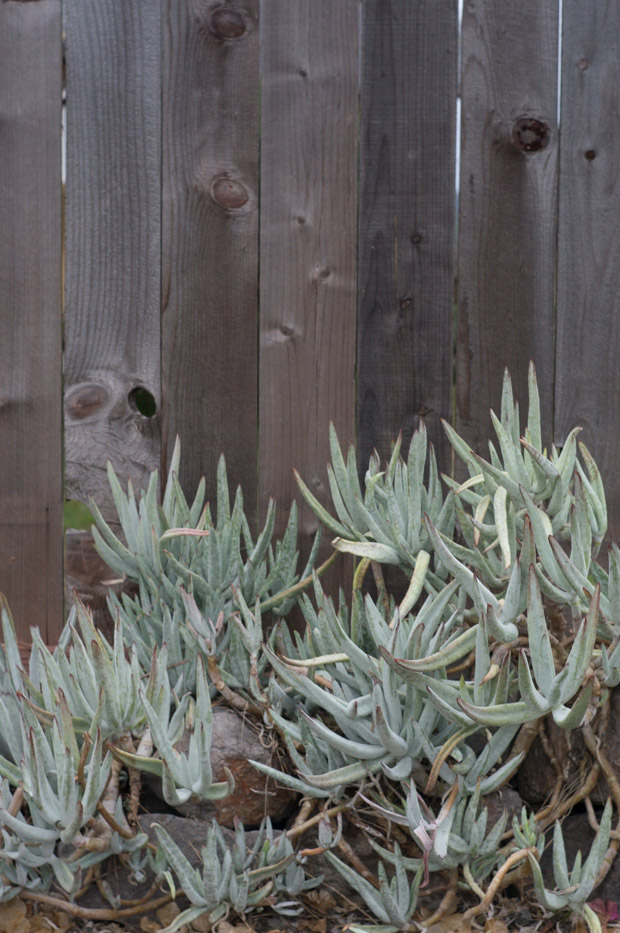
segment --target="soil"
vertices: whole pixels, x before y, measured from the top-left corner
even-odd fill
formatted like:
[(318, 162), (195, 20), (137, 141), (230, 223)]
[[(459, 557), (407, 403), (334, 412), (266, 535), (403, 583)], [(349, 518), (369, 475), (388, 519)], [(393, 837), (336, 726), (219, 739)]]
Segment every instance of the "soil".
[[(374, 921), (372, 916), (356, 907), (338, 892), (324, 886), (303, 896), (304, 911), (301, 915), (284, 917), (269, 908), (250, 913), (244, 918), (230, 916), (211, 926), (206, 917), (200, 917), (191, 924), (181, 927), (181, 933), (284, 933), (342, 933), (354, 922), (371, 925)], [(11, 901), (0, 905), (0, 933), (135, 933), (160, 933), (180, 913), (180, 907), (172, 901), (151, 915), (138, 918), (131, 924), (72, 917), (64, 911), (53, 910), (18, 897)], [(525, 897), (502, 898), (492, 914), (480, 916), (469, 927), (460, 912), (452, 913), (429, 927), (424, 926), (423, 920), (419, 922), (419, 933), (518, 933), (589, 933), (584, 922), (576, 917), (553, 917), (545, 914)], [(605, 913), (600, 913), (602, 933), (620, 933), (620, 922), (607, 922)], [(602, 912), (605, 905), (595, 904)]]

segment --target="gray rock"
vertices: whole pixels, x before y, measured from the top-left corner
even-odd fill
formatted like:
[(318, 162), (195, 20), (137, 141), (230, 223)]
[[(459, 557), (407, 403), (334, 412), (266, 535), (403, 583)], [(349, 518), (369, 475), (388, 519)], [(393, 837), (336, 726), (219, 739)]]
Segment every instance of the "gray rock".
[[(235, 781), (234, 793), (223, 800), (209, 801), (193, 798), (185, 804), (174, 808), (181, 814), (190, 818), (209, 821), (215, 818), (221, 826), (233, 827), (235, 816), (242, 821), (245, 827), (257, 827), (265, 815), (276, 821), (281, 821), (287, 818), (296, 807), (297, 795), (261, 773), (249, 763), (250, 758), (278, 769), (278, 756), (283, 753), (276, 743), (275, 734), (265, 729), (261, 734), (253, 719), (243, 717), (233, 710), (224, 706), (214, 706), (213, 711), (213, 725), (211, 759), (214, 781), (222, 781), (226, 778), (224, 767), (230, 769)], [(153, 794), (162, 799), (161, 783), (146, 773), (142, 775), (144, 783)], [(188, 751), (190, 735), (186, 733), (177, 745), (179, 751)]]

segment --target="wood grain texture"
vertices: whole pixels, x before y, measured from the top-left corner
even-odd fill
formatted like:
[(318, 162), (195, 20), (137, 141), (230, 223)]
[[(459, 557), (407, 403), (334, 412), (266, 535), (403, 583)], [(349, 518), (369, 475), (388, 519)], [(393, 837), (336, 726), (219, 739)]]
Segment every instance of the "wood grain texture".
[[(261, 39), (262, 124), (261, 139), (259, 491), (263, 510), (270, 495), (278, 499), (280, 531), (293, 498), (299, 499), (292, 471), (294, 465), (317, 497), (326, 501), (329, 420), (333, 420), (343, 446), (354, 441), (355, 408), (356, 226), (359, 5), (349, 0), (264, 0), (261, 13)], [(318, 523), (306, 508), (301, 510), (302, 546), (306, 549)]]
[(581, 436), (597, 461), (607, 487), (611, 537), (617, 540), (620, 533), (620, 489), (618, 465), (620, 458), (618, 399), (620, 392), (620, 371), (617, 360), (620, 343), (620, 179), (617, 160), (620, 143), (620, 7), (610, 0), (586, 7), (572, 0), (565, 0), (564, 8), (560, 174), (555, 440), (560, 445), (576, 423), (585, 428)]
[(457, 428), (476, 449), (484, 448), (491, 431), (488, 408), (499, 409), (503, 369), (508, 365), (522, 410), (527, 403), (527, 371), (530, 358), (535, 360), (541, 392), (543, 427), (549, 441), (553, 408), (554, 300), (557, 218), (557, 78), (558, 0), (500, 0), (491, 4), (480, 0), (465, 0), (462, 33), (462, 132), (458, 250), (458, 291)]
[(258, 67), (258, 0), (237, 0), (224, 4), (216, 0), (167, 0), (164, 28), (163, 143), (163, 270), (162, 371), (164, 400), (163, 459), (167, 466), (177, 433), (182, 441), (181, 483), (192, 496), (202, 475), (206, 475), (208, 496), (214, 492), (218, 457), (225, 452), (230, 483), (242, 485), (247, 515), (252, 516), (256, 508), (257, 467), (258, 267), (258, 126), (259, 100)]
[(358, 386), (358, 445), (360, 469), (365, 470), (373, 447), (384, 457), (389, 456), (391, 443), (402, 428), (405, 451), (421, 416), (425, 418), (443, 468), (448, 468), (447, 445), (439, 419), (451, 417), (452, 395), (451, 387), (454, 280), (455, 190), (454, 177), (457, 67), (457, 7), (451, 0), (369, 0), (363, 4), (361, 141), (360, 146)]
[(65, 402), (66, 492), (70, 498), (86, 500), (91, 494), (108, 514), (113, 514), (105, 469), (109, 458), (124, 483), (130, 475), (139, 489), (160, 459), (159, 417), (145, 418), (132, 403), (132, 391), (144, 386), (161, 405), (160, 378), (161, 46), (161, 3), (136, 0), (64, 0), (64, 25), (66, 36), (67, 110)]
[(29, 640), (29, 627), (36, 624), (44, 638), (53, 643), (63, 627), (62, 540), (61, 273), (61, 177), (60, 129), (62, 77), (61, 16), (60, 0), (34, 4), (0, 3), (0, 434), (3, 440), (0, 461), (0, 590), (8, 596), (20, 639)]

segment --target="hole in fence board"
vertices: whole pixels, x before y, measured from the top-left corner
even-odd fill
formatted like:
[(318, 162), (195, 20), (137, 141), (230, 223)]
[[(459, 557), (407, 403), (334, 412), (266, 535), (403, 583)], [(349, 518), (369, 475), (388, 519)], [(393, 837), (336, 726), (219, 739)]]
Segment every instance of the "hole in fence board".
[(63, 508), (63, 524), (65, 532), (69, 529), (80, 530), (89, 530), (94, 523), (94, 518), (87, 505), (79, 500), (65, 500)]
[(139, 386), (131, 390), (128, 397), (131, 408), (136, 411), (144, 417), (151, 418), (155, 416), (157, 409), (155, 398), (146, 388)]

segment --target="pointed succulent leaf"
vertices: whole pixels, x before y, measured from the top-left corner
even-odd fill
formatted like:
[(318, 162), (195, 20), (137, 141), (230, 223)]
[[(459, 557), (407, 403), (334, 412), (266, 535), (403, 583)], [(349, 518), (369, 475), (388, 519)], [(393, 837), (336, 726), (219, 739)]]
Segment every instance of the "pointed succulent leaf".
[(555, 677), (555, 666), (540, 589), (536, 576), (534, 566), (530, 564), (529, 575), (527, 620), (528, 637), (532, 667), (541, 692), (544, 697), (548, 697), (550, 689)]
[(392, 547), (387, 545), (374, 542), (365, 542), (351, 541), (341, 537), (337, 537), (332, 542), (332, 546), (338, 551), (351, 554), (384, 564), (398, 565), (401, 563), (401, 559), (397, 551)]
[(393, 657), (384, 647), (380, 646), (379, 651), (381, 655), (391, 668), (405, 680), (408, 672), (430, 672), (442, 669), (457, 662), (465, 656), (475, 647), (478, 627), (478, 623), (464, 632), (452, 639), (439, 651), (427, 657), (414, 660)]
[(329, 864), (339, 872), (342, 876), (363, 898), (367, 905), (376, 917), (384, 923), (389, 923), (389, 917), (386, 911), (379, 893), (373, 886), (356, 871), (336, 857), (333, 853), (329, 851), (323, 854)]
[(558, 706), (553, 708), (552, 713), (553, 718), (556, 724), (562, 728), (570, 730), (579, 727), (582, 723), (589, 707), (594, 687), (594, 679), (590, 678), (570, 709), (564, 705)]
[(202, 878), (197, 869), (193, 868), (178, 846), (165, 829), (157, 823), (152, 824), (157, 837), (158, 841), (178, 879), (185, 894), (194, 906), (207, 907), (217, 906), (208, 903)]

